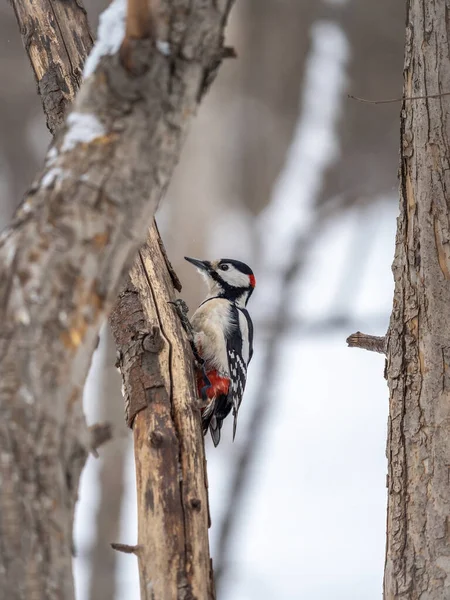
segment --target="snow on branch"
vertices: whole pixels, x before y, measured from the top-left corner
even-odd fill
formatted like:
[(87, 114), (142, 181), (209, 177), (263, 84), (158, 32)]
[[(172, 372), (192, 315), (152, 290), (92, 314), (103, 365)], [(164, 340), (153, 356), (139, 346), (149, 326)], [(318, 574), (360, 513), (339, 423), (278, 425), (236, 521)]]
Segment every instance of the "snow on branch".
[(127, 10), (127, 4), (126, 0), (113, 0), (103, 13), (100, 15), (97, 40), (92, 51), (86, 60), (83, 72), (84, 78), (88, 78), (94, 73), (101, 58), (104, 56), (117, 54), (123, 41), (125, 34), (125, 26)]

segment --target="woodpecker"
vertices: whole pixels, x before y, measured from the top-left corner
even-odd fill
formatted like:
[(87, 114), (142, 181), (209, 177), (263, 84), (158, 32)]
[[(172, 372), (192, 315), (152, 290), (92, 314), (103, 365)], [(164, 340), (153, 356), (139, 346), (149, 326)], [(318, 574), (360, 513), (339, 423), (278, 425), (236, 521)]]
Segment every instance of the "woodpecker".
[(197, 368), (197, 384), (200, 397), (206, 394), (208, 402), (202, 413), (202, 422), (204, 436), (209, 430), (215, 447), (219, 444), (223, 420), (233, 411), (233, 441), (236, 433), (237, 418), (246, 383), (247, 367), (253, 355), (253, 324), (246, 307), (247, 303), (255, 288), (255, 277), (250, 267), (238, 260), (228, 259), (209, 261), (185, 257), (185, 259), (196, 267), (205, 280), (208, 287), (208, 295), (195, 312), (191, 321), (195, 349), (203, 361), (202, 368)]

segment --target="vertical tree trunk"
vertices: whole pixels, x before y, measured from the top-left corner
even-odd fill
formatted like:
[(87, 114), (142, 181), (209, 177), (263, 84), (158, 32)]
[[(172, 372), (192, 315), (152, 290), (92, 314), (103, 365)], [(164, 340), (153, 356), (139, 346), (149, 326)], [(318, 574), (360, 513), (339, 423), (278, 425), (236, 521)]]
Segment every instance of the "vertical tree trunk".
[[(401, 118), (401, 172), (400, 207), (394, 264), (395, 292), (387, 346), (387, 370), (390, 393), (390, 411), (387, 452), (389, 461), (387, 543), (384, 588), (385, 600), (400, 598), (411, 600), (444, 600), (450, 598), (450, 269), (449, 195), (450, 186), (449, 141), (449, 96), (404, 102)], [(443, 0), (408, 0), (404, 78), (405, 97), (437, 94), (450, 91), (449, 4)]]
[(155, 226), (151, 231), (130, 273), (129, 283), (120, 295), (110, 320), (119, 355), (118, 363), (123, 377), (123, 389), (128, 423), (133, 424), (137, 488), (138, 520), (138, 546), (126, 550), (135, 552), (139, 561), (141, 600), (211, 600), (215, 597), (209, 554), (208, 530), (209, 514), (203, 439), (200, 423), (200, 413), (195, 391), (191, 356), (179, 322), (174, 317), (174, 311), (168, 302), (174, 299), (173, 283), (167, 271), (166, 260), (161, 248)]

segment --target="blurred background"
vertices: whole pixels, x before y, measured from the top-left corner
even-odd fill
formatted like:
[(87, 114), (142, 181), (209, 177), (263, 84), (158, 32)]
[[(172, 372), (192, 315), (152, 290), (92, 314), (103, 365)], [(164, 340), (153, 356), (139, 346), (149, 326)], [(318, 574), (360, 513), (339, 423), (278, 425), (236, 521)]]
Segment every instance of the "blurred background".
[[(255, 324), (255, 348), (235, 444), (228, 421), (218, 449), (206, 440), (212, 521), (210, 536), (219, 600), (373, 600), (381, 598), (384, 561), (386, 490), (385, 452), (388, 394), (383, 375), (384, 357), (346, 347), (345, 338), (356, 330), (383, 336), (387, 328), (393, 288), (390, 266), (394, 252), (400, 103), (373, 105), (349, 99), (346, 94), (377, 100), (401, 96), (404, 31), (404, 3), (383, 0), (237, 0), (227, 32), (227, 44), (235, 47), (239, 58), (225, 62), (194, 123), (172, 184), (157, 217), (169, 256), (183, 282), (183, 296), (194, 309), (204, 294), (198, 274), (181, 257), (242, 259), (253, 267), (258, 285), (249, 305)], [(85, 405), (89, 423), (103, 418), (114, 422), (115, 439), (102, 449), (100, 459), (90, 458), (83, 476), (76, 522), (76, 556), (74, 560), (78, 600), (138, 600), (138, 577), (135, 557), (112, 552), (110, 542), (136, 543), (133, 451), (130, 432), (125, 428), (119, 378), (114, 368), (115, 351), (106, 327), (86, 385)], [(11, 6), (0, 4), (0, 226), (4, 226), (42, 162), (50, 138)], [(94, 31), (105, 2), (89, 0), (85, 3)]]

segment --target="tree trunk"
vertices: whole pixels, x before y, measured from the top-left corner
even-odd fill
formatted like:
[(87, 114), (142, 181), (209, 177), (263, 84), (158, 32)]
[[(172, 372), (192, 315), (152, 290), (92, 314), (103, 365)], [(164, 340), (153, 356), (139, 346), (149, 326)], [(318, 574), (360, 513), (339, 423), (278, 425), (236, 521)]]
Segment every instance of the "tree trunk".
[(130, 273), (130, 281), (122, 293), (111, 317), (111, 324), (119, 354), (118, 362), (123, 376), (123, 388), (128, 422), (133, 425), (135, 451), (138, 509), (138, 546), (132, 549), (138, 557), (142, 600), (213, 599), (214, 591), (209, 554), (208, 529), (209, 516), (208, 499), (205, 477), (206, 470), (199, 407), (194, 387), (191, 353), (169, 301), (174, 299), (173, 286), (158, 239), (157, 230), (153, 228)]
[[(223, 31), (232, 2), (220, 2), (220, 8), (206, 7), (204, 1), (179, 2), (176, 7), (163, 5), (161, 23), (169, 23), (162, 45), (140, 18), (138, 27), (126, 27), (132, 38), (124, 36), (125, 2), (114, 0), (108, 9), (109, 22), (100, 33), (96, 58), (90, 61), (89, 75), (75, 101), (75, 107), (54, 146), (48, 153), (46, 167), (18, 211), (12, 225), (0, 238), (0, 313), (2, 328), (0, 339), (0, 405), (3, 417), (0, 427), (0, 474), (2, 482), (0, 497), (0, 590), (3, 598), (74, 598), (71, 561), (73, 514), (79, 478), (91, 442), (82, 413), (81, 393), (100, 326), (115, 298), (118, 287), (146, 233), (156, 207), (175, 167), (189, 121), (223, 57)], [(148, 11), (150, 3), (130, 0), (130, 15)], [(36, 35), (35, 22), (29, 35)], [(206, 504), (199, 511), (202, 519)]]
[[(394, 303), (388, 335), (387, 354), (387, 371), (390, 393), (390, 410), (387, 451), (389, 464), (388, 493), (387, 543), (384, 585), (384, 600), (403, 598), (410, 600), (444, 600), (450, 598), (450, 539), (449, 535), (450, 501), (450, 258), (449, 214), (450, 203), (449, 122), (450, 99), (446, 96), (404, 102), (401, 118), (401, 166), (400, 211), (393, 268), (395, 283)], [(430, 95), (450, 91), (449, 4), (443, 1), (408, 0), (404, 78), (404, 97)]]

